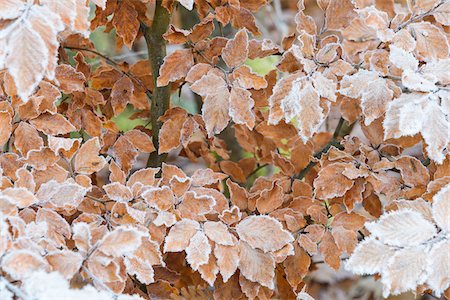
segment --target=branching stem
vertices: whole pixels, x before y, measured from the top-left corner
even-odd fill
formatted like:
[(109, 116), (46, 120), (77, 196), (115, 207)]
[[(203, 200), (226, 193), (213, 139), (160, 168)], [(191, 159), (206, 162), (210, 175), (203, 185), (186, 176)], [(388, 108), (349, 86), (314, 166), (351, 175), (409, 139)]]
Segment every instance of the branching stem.
[(151, 111), (152, 136), (156, 151), (151, 153), (147, 162), (147, 166), (152, 167), (160, 167), (167, 157), (167, 154), (159, 154), (159, 134), (162, 124), (158, 119), (163, 116), (170, 105), (170, 85), (159, 87), (157, 85), (157, 80), (159, 76), (159, 71), (166, 55), (166, 42), (162, 35), (167, 31), (170, 21), (170, 14), (162, 5), (162, 0), (157, 0), (153, 22), (150, 27), (144, 24), (141, 24), (147, 47), (149, 62), (150, 62), (153, 78), (154, 88), (152, 96)]

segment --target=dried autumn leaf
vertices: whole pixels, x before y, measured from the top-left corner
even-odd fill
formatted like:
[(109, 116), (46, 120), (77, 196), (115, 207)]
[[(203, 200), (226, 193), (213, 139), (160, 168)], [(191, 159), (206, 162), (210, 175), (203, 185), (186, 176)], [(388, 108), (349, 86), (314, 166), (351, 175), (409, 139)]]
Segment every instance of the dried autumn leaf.
[(228, 231), (227, 227), (224, 223), (220, 222), (214, 222), (208, 221), (203, 224), (204, 228), (204, 231), (206, 235), (209, 239), (217, 244), (223, 245), (226, 246), (230, 246), (235, 244), (234, 240), (234, 236)]
[(50, 252), (45, 258), (51, 267), (55, 270), (62, 274), (65, 279), (70, 279), (77, 273), (80, 268), (83, 261), (83, 257), (79, 253), (68, 250), (58, 251)]
[(2, 128), (0, 135), (0, 145), (4, 145), (9, 139), (12, 131), (12, 120), (11, 116), (8, 112), (4, 111), (0, 111), (0, 128)]
[(199, 267), (207, 263), (209, 259), (209, 256), (212, 250), (207, 237), (206, 237), (205, 233), (201, 231), (197, 231), (192, 237), (189, 242), (189, 246), (185, 249), (186, 253), (186, 260), (190, 265), (193, 270), (198, 270)]
[(322, 254), (326, 263), (335, 270), (338, 271), (340, 267), (340, 256), (341, 252), (338, 248), (334, 239), (332, 235), (329, 231), (326, 231), (319, 246), (320, 253)]
[(3, 257), (2, 262), (2, 269), (13, 278), (17, 280), (23, 279), (33, 271), (44, 270), (48, 269), (48, 265), (46, 261), (39, 255), (29, 250), (21, 249), (23, 250), (15, 250), (8, 253)]
[(55, 180), (51, 180), (41, 185), (36, 195), (39, 200), (43, 202), (49, 202), (58, 207), (69, 207), (76, 208), (80, 204), (84, 197), (87, 192), (86, 188), (82, 187), (69, 179), (65, 181), (60, 183)]
[(165, 239), (164, 248), (164, 252), (179, 252), (185, 250), (189, 245), (190, 240), (196, 233), (200, 228), (200, 226), (198, 222), (188, 219), (182, 219), (173, 226), (171, 228), (168, 235)]
[(306, 275), (309, 269), (311, 263), (311, 259), (305, 251), (301, 249), (298, 243), (294, 243), (294, 253), (296, 254), (287, 257), (283, 264), (287, 279), (292, 288), (296, 289), (299, 284), (300, 284), (302, 280)]
[(287, 244), (292, 242), (294, 240), (292, 236), (288, 231), (284, 230), (282, 224), (274, 218), (268, 216), (261, 215), (257, 216), (250, 216), (241, 221), (236, 227), (236, 231), (242, 241), (244, 241), (252, 247), (260, 249), (266, 252), (279, 250)]
[(43, 132), (48, 135), (66, 134), (76, 130), (76, 128), (63, 116), (59, 114), (52, 114), (46, 113), (41, 115), (37, 118), (30, 120), (31, 125), (32, 125), (38, 130)]
[(135, 251), (141, 244), (141, 239), (145, 234), (133, 227), (120, 226), (115, 228), (114, 230), (106, 234), (99, 243), (98, 247), (97, 249), (107, 255), (110, 255), (114, 257), (118, 257), (131, 252)]
[(274, 289), (274, 281), (273, 281), (275, 273), (274, 271), (275, 267), (275, 261), (273, 257), (270, 253), (265, 253), (260, 250), (255, 249), (245, 242), (241, 240), (238, 244), (239, 250), (239, 269), (242, 275), (247, 279), (251, 281), (256, 282), (270, 289)]
[(164, 58), (164, 62), (161, 66), (159, 73), (160, 75), (157, 80), (157, 86), (159, 87), (168, 85), (170, 82), (174, 82), (185, 77), (193, 66), (194, 64), (194, 57), (191, 49), (180, 49), (182, 50), (177, 50), (172, 53), (168, 55)]
[(229, 114), (233, 121), (237, 124), (245, 124), (251, 131), (255, 125), (255, 115), (252, 110), (254, 105), (254, 101), (251, 97), (251, 93), (245, 89), (235, 85), (232, 86), (230, 97)]
[(345, 192), (352, 188), (354, 182), (342, 174), (345, 169), (348, 165), (347, 163), (333, 163), (335, 164), (330, 164), (320, 170), (318, 177), (314, 181), (315, 194), (317, 198), (322, 199), (329, 199), (342, 196), (346, 193)]
[(234, 38), (228, 41), (226, 45), (222, 51), (222, 58), (229, 68), (234, 68), (244, 63), (248, 56), (248, 35), (246, 29), (240, 29), (236, 34)]
[(208, 74), (203, 76), (202, 78), (191, 85), (191, 90), (205, 98), (202, 108), (202, 117), (205, 122), (207, 131), (209, 136), (212, 136), (219, 133), (227, 126), (230, 119), (229, 110), (230, 93), (227, 84), (224, 79), (220, 77), (213, 72), (209, 72)]
[(106, 165), (106, 161), (104, 157), (98, 155), (101, 148), (100, 142), (98, 137), (94, 137), (87, 141), (81, 146), (76, 155), (74, 159), (74, 171), (80, 174), (86, 174), (88, 175), (99, 171)]
[(216, 243), (214, 250), (214, 254), (217, 259), (217, 263), (219, 270), (224, 282), (227, 282), (236, 271), (238, 267), (239, 263), (239, 249), (238, 245), (228, 246), (221, 245)]
[(134, 41), (138, 33), (140, 25), (137, 12), (131, 2), (127, 1), (122, 1), (117, 8), (112, 19), (112, 23), (116, 29), (117, 35), (120, 36), (125, 44), (130, 49), (132, 48)]
[[(21, 122), (15, 130), (14, 135), (15, 139), (14, 140), (14, 146), (19, 150), (22, 155), (26, 157), (29, 151), (33, 150), (37, 150), (44, 146), (43, 139), (39, 135), (39, 134), (35, 128), (29, 124), (25, 122)], [(7, 128), (6, 126), (1, 128)]]
[(63, 92), (68, 94), (73, 92), (80, 91), (84, 91), (84, 84), (86, 80), (84, 74), (75, 70), (72, 66), (65, 64), (61, 65), (58, 65), (55, 72), (55, 77), (58, 83), (59, 83), (59, 87)]

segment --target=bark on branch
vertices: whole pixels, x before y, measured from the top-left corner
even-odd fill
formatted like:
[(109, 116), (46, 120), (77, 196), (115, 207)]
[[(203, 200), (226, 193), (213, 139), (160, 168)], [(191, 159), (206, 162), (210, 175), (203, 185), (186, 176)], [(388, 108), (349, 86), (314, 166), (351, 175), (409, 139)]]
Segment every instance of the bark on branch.
[(162, 0), (157, 0), (152, 26), (141, 25), (146, 43), (147, 47), (149, 61), (151, 66), (153, 78), (154, 88), (151, 101), (151, 113), (152, 135), (156, 151), (150, 154), (147, 164), (148, 167), (160, 167), (167, 157), (167, 154), (163, 154), (159, 155), (159, 134), (162, 124), (158, 119), (163, 115), (169, 107), (170, 103), (170, 85), (162, 87), (157, 87), (157, 79), (159, 76), (159, 71), (166, 55), (166, 42), (162, 35), (167, 31), (170, 21), (170, 14), (162, 5)]

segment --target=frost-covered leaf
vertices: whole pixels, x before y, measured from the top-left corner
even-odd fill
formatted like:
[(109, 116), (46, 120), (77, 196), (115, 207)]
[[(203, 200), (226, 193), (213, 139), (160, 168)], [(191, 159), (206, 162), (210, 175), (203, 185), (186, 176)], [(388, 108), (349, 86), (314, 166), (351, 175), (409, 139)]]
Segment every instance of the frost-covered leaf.
[(363, 114), (365, 117), (364, 121), (365, 125), (369, 125), (375, 120), (381, 117), (385, 114), (387, 107), (388, 103), (392, 100), (394, 92), (387, 86), (385, 79), (379, 78), (375, 80), (370, 82), (362, 93), (361, 102), (361, 106)]
[(239, 268), (242, 275), (247, 279), (251, 281), (256, 282), (270, 289), (274, 289), (274, 277), (275, 261), (273, 257), (270, 253), (265, 253), (257, 249), (252, 248), (249, 244), (241, 240), (238, 244), (239, 250)]
[(288, 123), (294, 120), (294, 122), (299, 130), (299, 134), (303, 141), (305, 142), (317, 132), (325, 116), (320, 105), (320, 98), (319, 94), (313, 86), (312, 83), (299, 73), (295, 73), (280, 80), (276, 85), (273, 93), (269, 100), (270, 107), (269, 118), (269, 124), (277, 124), (283, 119)]
[(81, 146), (74, 159), (74, 171), (81, 174), (85, 174), (89, 175), (100, 170), (106, 165), (106, 161), (104, 157), (98, 155), (101, 148), (100, 142), (97, 136), (87, 141)]
[(427, 254), (424, 247), (414, 247), (412, 248), (407, 248), (396, 251), (393, 256), (389, 259), (387, 264), (383, 269), (381, 273), (381, 281), (383, 284), (383, 296), (386, 297), (390, 294), (396, 295), (406, 291), (413, 290), (420, 284), (424, 283), (426, 278), (425, 270), (426, 266)]
[(238, 267), (239, 263), (239, 247), (236, 245), (231, 246), (227, 246), (216, 244), (214, 250), (214, 254), (217, 260), (217, 264), (220, 272), (222, 276), (224, 282), (227, 282), (230, 278), (236, 271)]
[(173, 82), (185, 77), (194, 64), (194, 58), (191, 49), (180, 49), (182, 50), (177, 50), (172, 53), (168, 55), (164, 58), (164, 62), (160, 69), (160, 76), (158, 77), (157, 84), (159, 87), (168, 85), (171, 82)]
[[(4, 65), (13, 78), (16, 86), (18, 94), (24, 102), (28, 101), (29, 97), (38, 85), (41, 80), (47, 75), (50, 79), (53, 79), (57, 56), (57, 50), (59, 43), (57, 39), (57, 34), (65, 28), (59, 16), (46, 6), (36, 5), (24, 5), (19, 12), (24, 15), (7, 26), (2, 28), (0, 35), (7, 36), (2, 46), (4, 53)], [(0, 59), (0, 65), (2, 65), (2, 59)]]
[(443, 151), (448, 145), (450, 141), (450, 137), (449, 133), (450, 127), (447, 117), (441, 106), (440, 107), (436, 101), (429, 101), (423, 111), (424, 119), (424, 125), (421, 131), (423, 137), (427, 145), (426, 149), (429, 157), (433, 160), (439, 164), (441, 164), (445, 158)]
[(229, 114), (232, 120), (237, 124), (244, 124), (251, 130), (255, 125), (255, 115), (252, 110), (254, 105), (254, 101), (251, 97), (251, 93), (247, 90), (235, 85), (231, 88), (230, 99)]
[(380, 273), (386, 265), (388, 261), (394, 253), (394, 249), (384, 244), (373, 237), (370, 237), (359, 243), (350, 257), (345, 264), (345, 268), (350, 271), (356, 274), (361, 275), (373, 274)]
[(318, 177), (314, 181), (313, 185), (315, 189), (315, 194), (317, 198), (322, 199), (329, 199), (343, 196), (345, 192), (352, 188), (354, 182), (342, 174), (349, 165), (348, 163), (333, 163), (335, 164), (330, 164), (320, 170)]
[(191, 10), (193, 9), (194, 1), (195, 0), (178, 0), (178, 2), (186, 8), (186, 9)]
[(416, 40), (416, 45), (415, 52), (421, 60), (428, 61), (439, 59), (443, 59), (448, 57), (449, 49), (449, 44), (447, 39), (443, 31), (438, 27), (428, 22), (420, 22), (416, 23), (411, 23), (408, 27), (412, 35)]
[(437, 295), (439, 297), (450, 285), (450, 239), (444, 239), (434, 245), (427, 257), (427, 283), (430, 287)]
[(433, 217), (437, 225), (445, 232), (450, 232), (450, 184), (445, 185), (433, 198), (432, 211)]
[(403, 94), (398, 98), (389, 103), (385, 119), (383, 124), (385, 131), (385, 139), (392, 138), (398, 138), (402, 136), (412, 136), (420, 132), (422, 128), (424, 120), (423, 116), (416, 113), (422, 110), (427, 98), (415, 93), (413, 94)]
[(198, 222), (188, 219), (183, 219), (178, 222), (170, 229), (169, 233), (165, 239), (164, 248), (164, 252), (179, 252), (185, 250), (189, 245), (190, 240), (196, 233), (200, 228), (200, 226)]
[(234, 39), (229, 40), (225, 46), (222, 51), (222, 57), (224, 61), (228, 67), (233, 68), (238, 66), (243, 63), (247, 59), (248, 55), (248, 35), (246, 29), (242, 29), (236, 33)]
[(409, 246), (416, 246), (432, 238), (437, 233), (434, 225), (426, 220), (419, 212), (404, 209), (385, 214), (376, 222), (365, 223), (366, 228), (371, 232), (373, 236), (379, 238), (384, 243), (389, 245), (402, 247)]
[(230, 119), (229, 112), (230, 93), (227, 84), (223, 78), (218, 76), (216, 73), (210, 71), (208, 74), (203, 76), (202, 78), (191, 85), (191, 90), (205, 98), (202, 108), (202, 117), (205, 122), (207, 131), (209, 136), (212, 136), (219, 133), (227, 126)]
[(116, 228), (112, 231), (105, 235), (99, 243), (99, 245), (97, 249), (106, 254), (111, 256), (118, 257), (128, 253), (136, 250), (141, 244), (141, 239), (144, 235), (144, 233), (132, 227), (126, 227), (122, 226)]
[(23, 249), (24, 250), (15, 250), (8, 253), (2, 258), (1, 266), (4, 271), (10, 276), (14, 279), (19, 280), (26, 278), (29, 274), (35, 271), (42, 270), (47, 270), (48, 266), (47, 262), (39, 255), (32, 251)]
[(86, 188), (74, 182), (74, 181), (70, 179), (63, 182), (58, 182), (55, 180), (51, 180), (41, 185), (36, 195), (38, 199), (42, 202), (49, 202), (58, 207), (77, 207), (82, 201), (87, 192)]
[(282, 224), (274, 218), (268, 216), (260, 215), (258, 216), (250, 216), (241, 221), (236, 227), (236, 230), (241, 240), (242, 240), (252, 247), (261, 249), (265, 252), (274, 251), (278, 250), (294, 240), (292, 236), (288, 231), (284, 230)]
[(55, 271), (57, 271), (63, 275), (67, 279), (71, 279), (79, 270), (83, 261), (83, 257), (79, 253), (68, 250), (63, 250), (61, 251), (55, 251), (48, 254), (45, 258), (53, 269)]
[(201, 231), (197, 231), (194, 235), (189, 242), (189, 246), (185, 249), (186, 253), (186, 259), (189, 264), (193, 270), (197, 270), (200, 266), (205, 264), (209, 261), (209, 256), (212, 250), (207, 237), (206, 237), (205, 233)]
[(204, 226), (204, 231), (207, 237), (212, 241), (218, 244), (228, 246), (233, 245), (235, 244), (234, 240), (234, 236), (228, 231), (227, 227), (224, 223), (220, 222), (205, 222), (203, 226)]
[(394, 45), (390, 45), (390, 49), (389, 58), (390, 61), (394, 66), (403, 70), (417, 70), (419, 62), (418, 61), (414, 56), (412, 53), (408, 52), (401, 48)]

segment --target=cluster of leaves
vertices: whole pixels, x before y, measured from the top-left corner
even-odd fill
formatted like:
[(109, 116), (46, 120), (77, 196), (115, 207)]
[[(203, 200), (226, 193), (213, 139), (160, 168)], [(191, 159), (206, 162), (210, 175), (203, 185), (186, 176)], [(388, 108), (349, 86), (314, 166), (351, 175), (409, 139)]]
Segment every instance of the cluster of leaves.
[[(343, 266), (356, 274), (380, 274), (385, 296), (411, 291), (450, 296), (450, 233), (449, 74), (450, 64), (448, 34), (450, 2), (443, 0), (406, 1), (406, 6), (394, 1), (318, 0), (306, 4), (317, 5), (324, 17), (322, 24), (306, 13), (304, 0), (299, 0), (294, 32), (279, 43), (261, 38), (254, 13), (269, 3), (265, 0), (95, 0), (95, 17), (89, 22), (89, 3), (84, 0), (0, 0), (0, 146), (4, 146), (0, 158), (0, 299), (47, 299), (52, 292), (68, 299), (212, 298), (221, 299), (259, 298), (310, 299), (304, 291), (311, 270), (323, 262), (337, 271)], [(167, 17), (176, 13), (178, 4), (195, 11), (201, 21), (188, 30), (170, 24), (162, 38), (179, 48), (166, 56), (159, 70), (152, 70), (148, 59), (131, 64), (117, 62), (98, 53), (87, 35), (102, 25), (107, 32), (115, 30), (116, 45), (130, 48), (160, 22), (161, 9)], [(180, 107), (171, 107), (159, 115), (160, 128), (137, 127), (122, 133), (112, 120), (128, 106), (135, 108), (134, 118), (155, 117), (148, 102), (164, 88), (174, 92), (186, 85), (203, 100), (201, 114), (193, 114)], [(140, 167), (139, 156), (168, 153), (172, 151), (192, 161), (202, 161), (207, 165), (190, 173), (168, 162), (156, 167)], [(253, 72), (246, 61), (279, 55), (278, 67), (263, 76)], [(235, 140), (248, 155), (236, 161), (231, 159), (227, 143), (217, 135), (233, 126)], [(216, 26), (237, 28), (231, 38), (213, 34)], [(324, 129), (334, 114), (342, 117), (334, 133)], [(98, 56), (104, 61), (97, 68), (86, 62)], [(265, 176), (254, 177), (265, 167), (277, 170)], [(354, 126), (361, 132), (351, 135)], [(74, 51), (72, 58), (65, 50)]]

